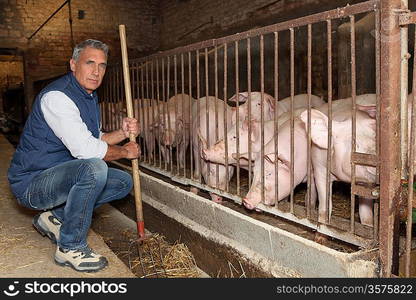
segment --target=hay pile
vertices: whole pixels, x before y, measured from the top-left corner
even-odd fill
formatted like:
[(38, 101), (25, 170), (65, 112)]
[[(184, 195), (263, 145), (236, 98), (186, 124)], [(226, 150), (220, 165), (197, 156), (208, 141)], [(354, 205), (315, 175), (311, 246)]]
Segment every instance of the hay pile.
[(186, 245), (177, 241), (172, 245), (165, 241), (165, 237), (159, 234), (155, 234), (151, 235), (151, 238), (144, 241), (139, 245), (131, 232), (125, 232), (124, 234), (128, 235), (130, 239), (130, 244), (127, 251), (122, 251), (116, 254), (124, 257), (128, 260), (128, 264), (130, 268), (138, 277), (145, 278), (195, 278), (200, 276), (196, 263), (192, 254)]

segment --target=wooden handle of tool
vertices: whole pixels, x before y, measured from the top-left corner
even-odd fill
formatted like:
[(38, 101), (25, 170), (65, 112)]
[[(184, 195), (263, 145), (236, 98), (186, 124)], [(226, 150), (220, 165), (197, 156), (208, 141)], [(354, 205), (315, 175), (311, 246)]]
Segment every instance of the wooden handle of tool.
[[(122, 57), (122, 61), (124, 80), (125, 93), (126, 99), (127, 115), (130, 119), (133, 117), (133, 108), (131, 95), (130, 76), (128, 62), (128, 58), (126, 40), (125, 25), (119, 25), (119, 32), (120, 36)], [(133, 177), (135, 201), (137, 224), (137, 228), (140, 239), (144, 236), (144, 224), (142, 208), (141, 193), (140, 181), (138, 159), (132, 159)], [(134, 134), (130, 133), (130, 141), (136, 141)]]

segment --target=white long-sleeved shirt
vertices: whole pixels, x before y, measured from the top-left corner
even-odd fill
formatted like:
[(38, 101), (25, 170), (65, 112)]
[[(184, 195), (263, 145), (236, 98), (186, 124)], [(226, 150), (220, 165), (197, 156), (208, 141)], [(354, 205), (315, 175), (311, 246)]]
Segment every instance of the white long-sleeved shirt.
[[(97, 158), (103, 158), (107, 152), (108, 144), (102, 140), (94, 137), (82, 120), (80, 114), (79, 109), (71, 99), (63, 93), (59, 91), (50, 91), (42, 96), (41, 101), (41, 109), (47, 123), (54, 133), (63, 143), (68, 149), (73, 157), (80, 159)], [(100, 130), (100, 139), (103, 134)]]

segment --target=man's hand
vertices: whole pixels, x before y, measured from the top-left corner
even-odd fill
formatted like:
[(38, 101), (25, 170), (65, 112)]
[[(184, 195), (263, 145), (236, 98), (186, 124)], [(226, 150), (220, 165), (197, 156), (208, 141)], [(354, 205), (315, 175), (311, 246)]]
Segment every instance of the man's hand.
[(140, 146), (135, 142), (131, 141), (123, 145), (123, 148), (128, 151), (127, 152), (126, 158), (129, 159), (134, 159), (138, 158), (141, 154)]
[(132, 118), (125, 117), (122, 121), (122, 128), (121, 128), (125, 137), (128, 138), (129, 138), (131, 132), (136, 137), (140, 134), (141, 130), (138, 122), (136, 119)]

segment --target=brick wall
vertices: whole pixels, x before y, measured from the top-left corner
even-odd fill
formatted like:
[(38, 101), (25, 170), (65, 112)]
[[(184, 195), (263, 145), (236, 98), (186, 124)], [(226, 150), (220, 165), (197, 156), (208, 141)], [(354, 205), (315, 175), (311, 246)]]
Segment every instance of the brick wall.
[[(0, 0), (0, 48), (16, 48), (25, 58), (26, 91), (27, 97), (32, 98), (34, 94), (32, 86), (34, 81), (50, 78), (64, 73), (69, 70), (69, 59), (72, 54), (71, 33), (69, 22), (69, 10), (66, 4), (33, 38), (28, 39), (49, 16), (65, 2), (64, 0)], [(99, 39), (108, 44), (110, 48), (110, 61), (120, 62), (120, 46), (118, 24), (126, 24), (126, 31), (129, 57), (136, 57), (152, 53), (159, 48), (158, 0), (139, 0), (135, 1), (121, 0), (116, 1), (102, 0), (71, 0), (73, 39), (75, 44), (87, 38)], [(78, 19), (78, 10), (84, 10), (84, 19)]]

